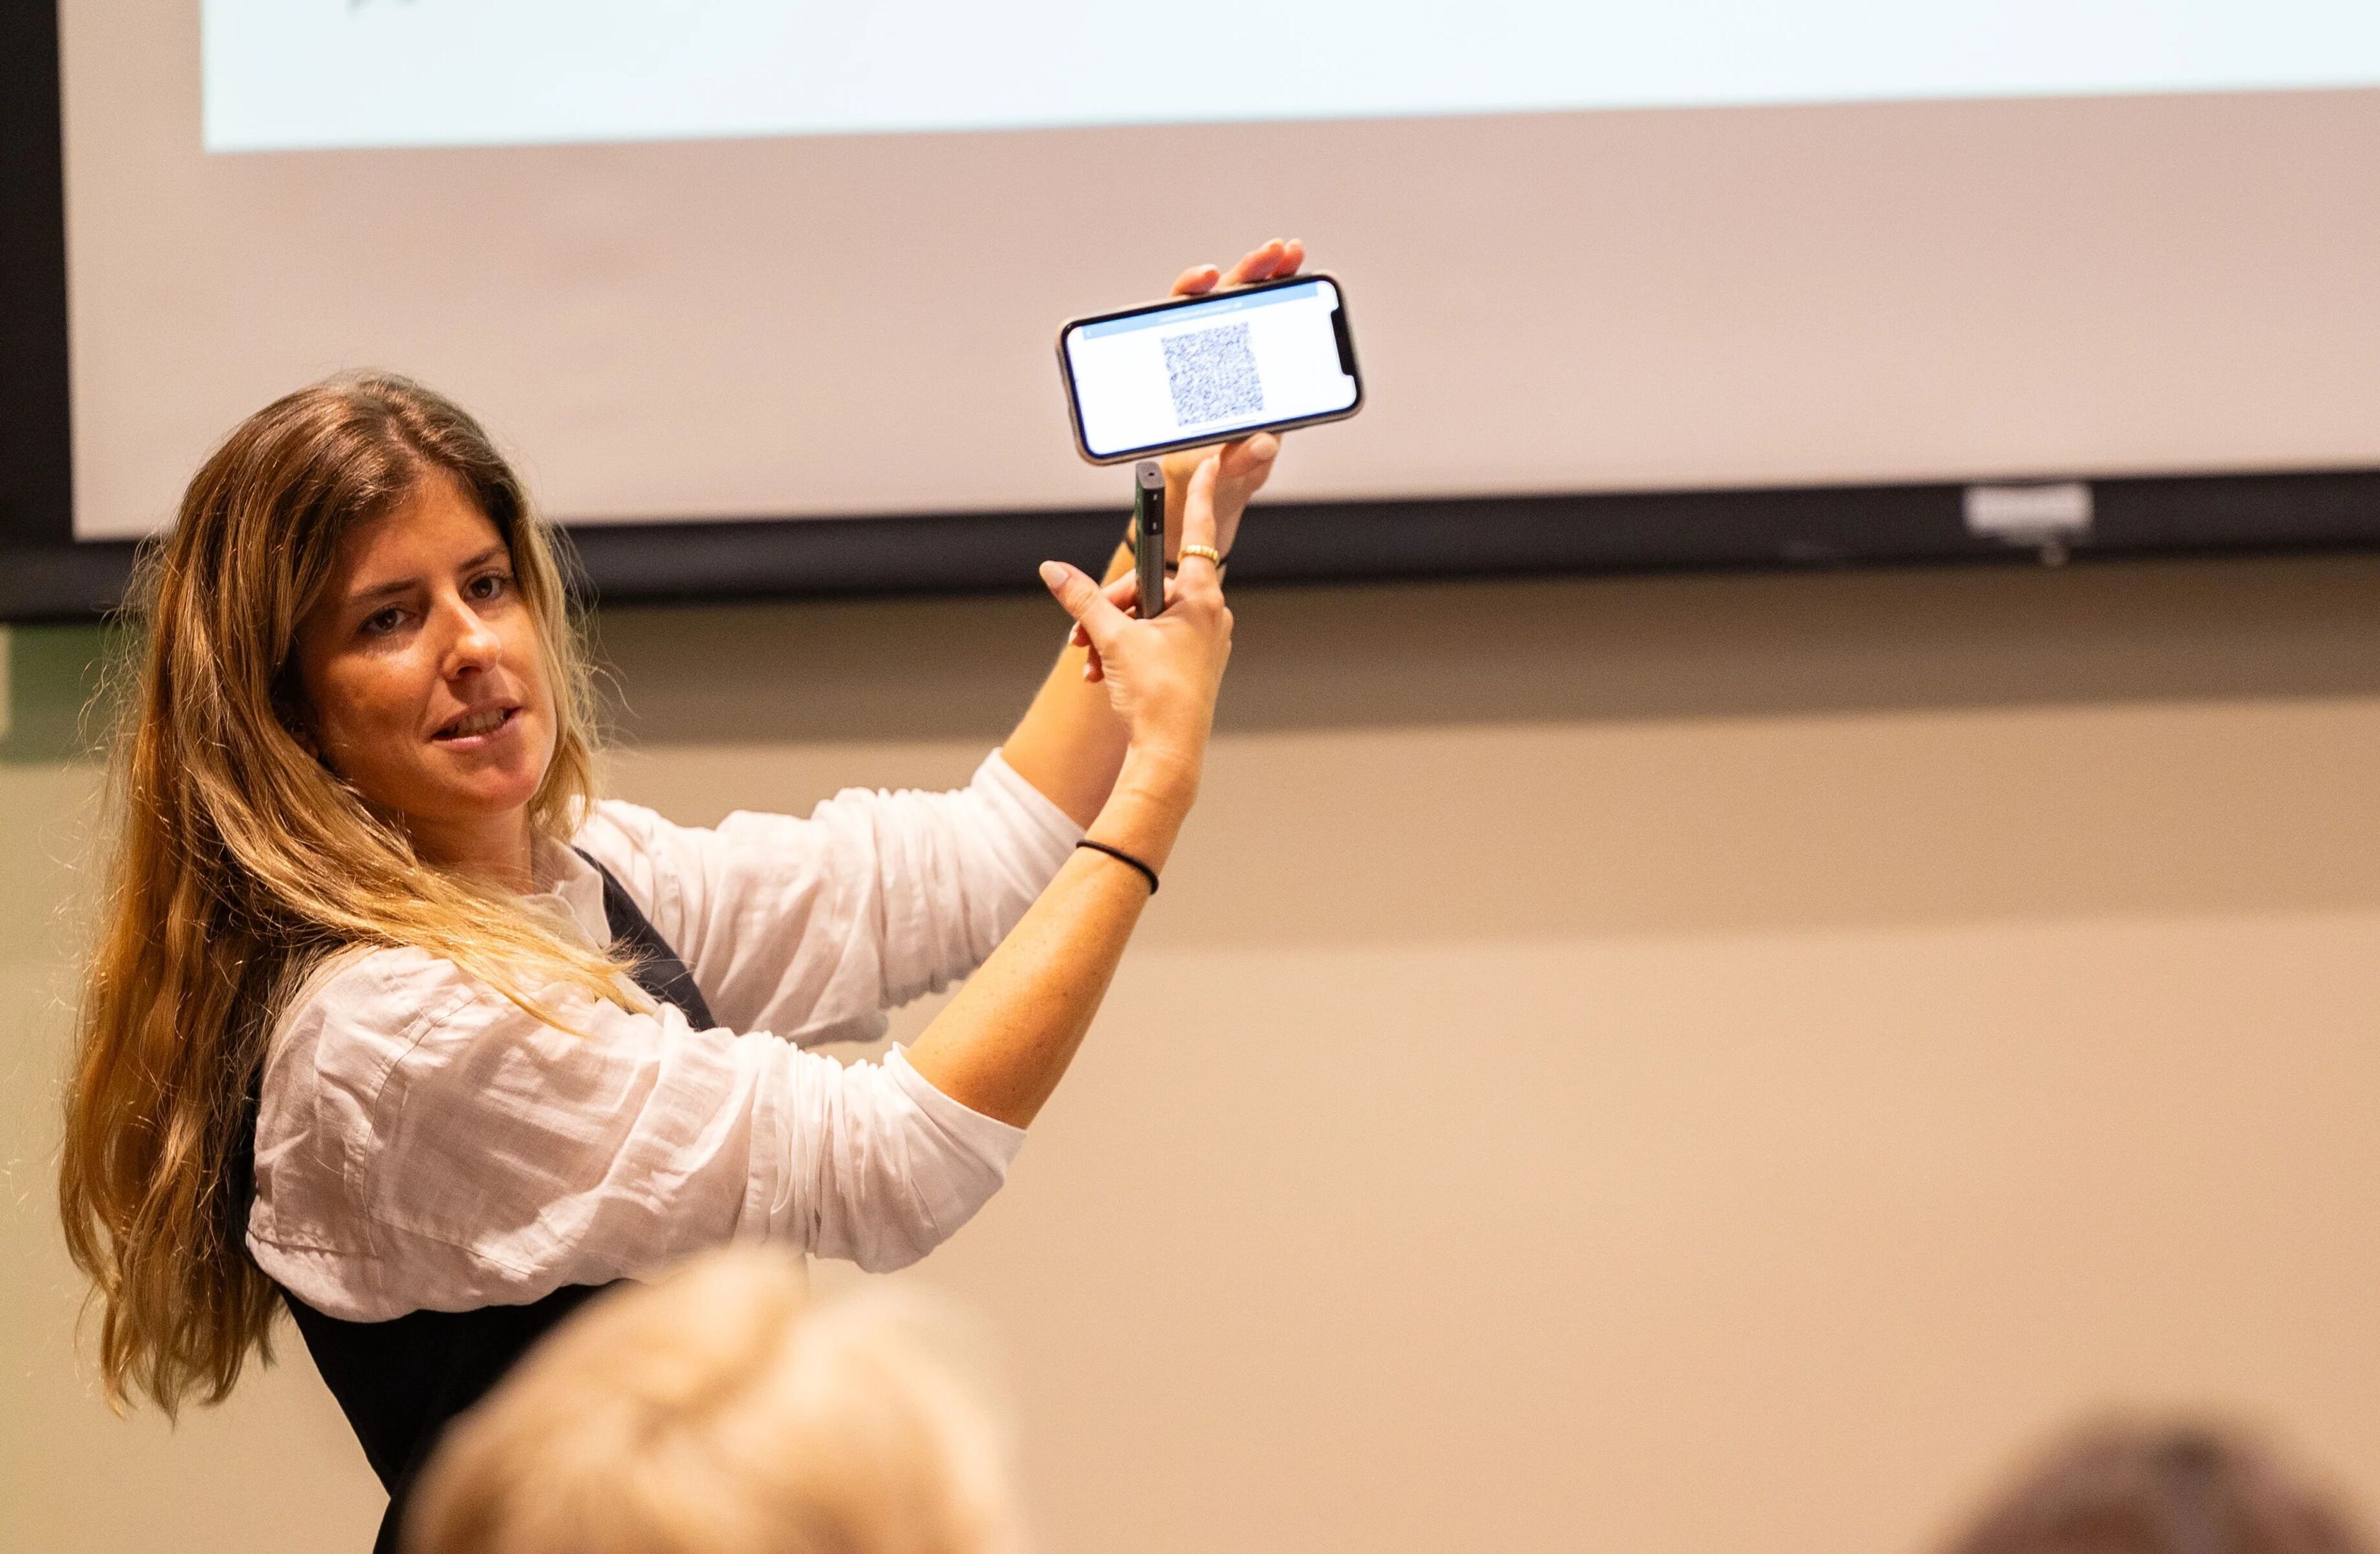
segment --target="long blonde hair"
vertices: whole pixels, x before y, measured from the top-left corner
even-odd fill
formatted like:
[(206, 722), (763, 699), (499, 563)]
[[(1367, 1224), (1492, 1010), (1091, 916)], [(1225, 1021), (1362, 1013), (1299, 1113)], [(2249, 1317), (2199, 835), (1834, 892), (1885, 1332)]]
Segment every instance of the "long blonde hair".
[(454, 403), (400, 377), (338, 378), (286, 395), (243, 422), (191, 480), (172, 530), (144, 552), (132, 594), (133, 637), (111, 767), (112, 863), (79, 1011), (79, 1053), (68, 1086), (59, 1193), (67, 1243), (100, 1308), (99, 1362), (111, 1403), (142, 1391), (171, 1415), (189, 1394), (218, 1402), (233, 1389), (251, 1348), (268, 1349), (273, 1288), (248, 1255), (239, 1217), (244, 1119), (278, 1009), (310, 968), (346, 947), (414, 946), (457, 963), (518, 1002), (558, 985), (608, 997), (614, 965), (602, 955), (564, 943), (499, 897), (423, 863), (395, 820), (376, 811), (312, 753), (292, 646), (347, 532), (400, 506), (424, 478), (443, 470), (472, 496), (506, 541), (521, 598), (535, 615), (555, 710), (557, 747), (529, 809), (540, 833), (565, 839), (594, 795), (595, 735), (589, 675), (571, 620), (558, 548), (482, 429)]
[(448, 1429), (418, 1484), (402, 1537), (407, 1554), (1016, 1554), (1023, 1536), (1011, 1441), (969, 1322), (913, 1289), (880, 1285), (813, 1306), (799, 1259), (773, 1247), (746, 1246), (707, 1252), (660, 1283), (605, 1293), (541, 1342), (503, 1384)]

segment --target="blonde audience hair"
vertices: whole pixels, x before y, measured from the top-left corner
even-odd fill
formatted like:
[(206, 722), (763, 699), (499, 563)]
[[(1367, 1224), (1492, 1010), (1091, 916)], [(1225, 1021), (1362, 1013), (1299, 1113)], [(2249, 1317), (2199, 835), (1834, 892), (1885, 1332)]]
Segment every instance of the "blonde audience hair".
[(885, 1289), (812, 1305), (801, 1260), (777, 1250), (748, 1246), (704, 1254), (662, 1283), (605, 1294), (552, 1335), (484, 1402), (451, 1427), (418, 1487), (401, 1544), (407, 1554), (1011, 1554), (1021, 1547), (1007, 1444), (991, 1411), (955, 1360), (949, 1315)]
[(327, 584), (340, 542), (359, 525), (398, 510), (426, 480), (449, 478), (475, 501), (506, 542), (520, 595), (535, 617), (558, 730), (556, 750), (529, 811), (540, 833), (565, 839), (595, 794), (596, 735), (589, 675), (567, 608), (562, 557), (517, 479), (478, 424), (451, 401), (399, 377), (360, 374), (319, 383), (267, 406), (237, 429), (190, 481), (172, 530), (144, 552), (132, 592), (132, 649), (124, 668), (109, 784), (113, 854), (80, 1002), (79, 1053), (68, 1084), (58, 1196), (68, 1253), (94, 1284), (102, 1375), (111, 1404), (143, 1391), (171, 1415), (188, 1395), (220, 1402), (267, 1337), (275, 1293), (246, 1252), (237, 1186), (243, 1120), (277, 1009), (310, 970), (345, 948), (412, 946), (453, 961), (526, 1007), (540, 988), (613, 997), (613, 962), (559, 940), (496, 892), (424, 864), (401, 829), (316, 759), (293, 654), (299, 625)]

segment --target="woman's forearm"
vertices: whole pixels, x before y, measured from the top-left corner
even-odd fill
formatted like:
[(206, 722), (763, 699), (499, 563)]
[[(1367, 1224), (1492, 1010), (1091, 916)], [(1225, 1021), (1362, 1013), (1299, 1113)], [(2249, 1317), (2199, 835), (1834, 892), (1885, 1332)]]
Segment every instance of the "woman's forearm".
[[(1062, 868), (1031, 909), (908, 1051), (908, 1062), (938, 1090), (975, 1111), (1019, 1127), (1028, 1125), (1059, 1083), (1096, 1014), (1150, 892), (1140, 875), (1127, 865), (1090, 850), (1080, 850)], [(1137, 755), (1127, 762), (1107, 802), (1092, 819), (1089, 835), (1162, 869), (1196, 791), (1196, 766)]]
[[(1109, 798), (1124, 759), (1127, 734), (1101, 686), (1083, 678), (1087, 649), (1069, 646), (1062, 653), (1029, 707), (1001, 749), (1009, 766), (1078, 824), (1090, 826)], [(1105, 575), (1109, 581), (1133, 570), (1130, 550), (1119, 546)]]
[(1133, 619), (1080, 570), (1055, 560), (1041, 565), (1042, 579), (1099, 655), (1105, 694), (1130, 738), (1107, 799), (1088, 819), (1088, 838), (1124, 856), (1079, 850), (912, 1050), (909, 1062), (937, 1090), (979, 1112), (1019, 1127), (1029, 1123), (1059, 1082), (1095, 1014), (1154, 883), (1143, 871), (1162, 869), (1196, 793), (1222, 675), (1230, 655), (1232, 620), (1213, 558), (1219, 533), (1213, 500), (1222, 461), (1212, 455), (1199, 465), (1186, 492), (1184, 534), (1200, 553), (1187, 547), (1166, 611), (1152, 619)]

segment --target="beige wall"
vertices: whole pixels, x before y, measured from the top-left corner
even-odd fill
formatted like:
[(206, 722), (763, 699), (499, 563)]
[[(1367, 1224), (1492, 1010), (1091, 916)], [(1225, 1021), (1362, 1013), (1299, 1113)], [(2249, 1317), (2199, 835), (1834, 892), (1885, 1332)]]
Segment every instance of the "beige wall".
[[(2380, 1354), (2368, 1296), (2380, 1281), (2380, 562), (2335, 560), (1248, 593), (1207, 798), (1088, 1048), (1000, 1199), (920, 1273), (988, 1308), (1011, 1343), (1050, 1549), (1572, 1548), (1912, 1554), (2020, 1448), (2086, 1406), (2210, 1402), (2275, 1425), (2380, 1506)], [(8, 1191), (0, 1196), (0, 1545), (8, 1549), (360, 1549), (377, 1509), (369, 1475), (300, 1356), (180, 1428), (110, 1420), (66, 1352), (75, 1293), (49, 1208), (67, 868), (94, 781), (64, 758), (85, 633), (18, 632), (0, 784), (0, 1087)], [(1023, 601), (615, 613), (602, 626), (630, 710), (618, 790), (697, 822), (737, 805), (802, 808), (840, 784), (954, 783), (1002, 729), (1060, 633), (1052, 609)]]

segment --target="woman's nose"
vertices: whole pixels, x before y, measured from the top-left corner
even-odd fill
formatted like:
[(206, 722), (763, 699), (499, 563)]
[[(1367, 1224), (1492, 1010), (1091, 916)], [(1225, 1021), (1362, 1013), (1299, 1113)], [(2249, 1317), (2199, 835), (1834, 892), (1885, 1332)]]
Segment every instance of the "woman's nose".
[(450, 672), (457, 673), (492, 667), (501, 655), (502, 642), (492, 625), (466, 604), (457, 601), (451, 608), (453, 633), (448, 650)]

